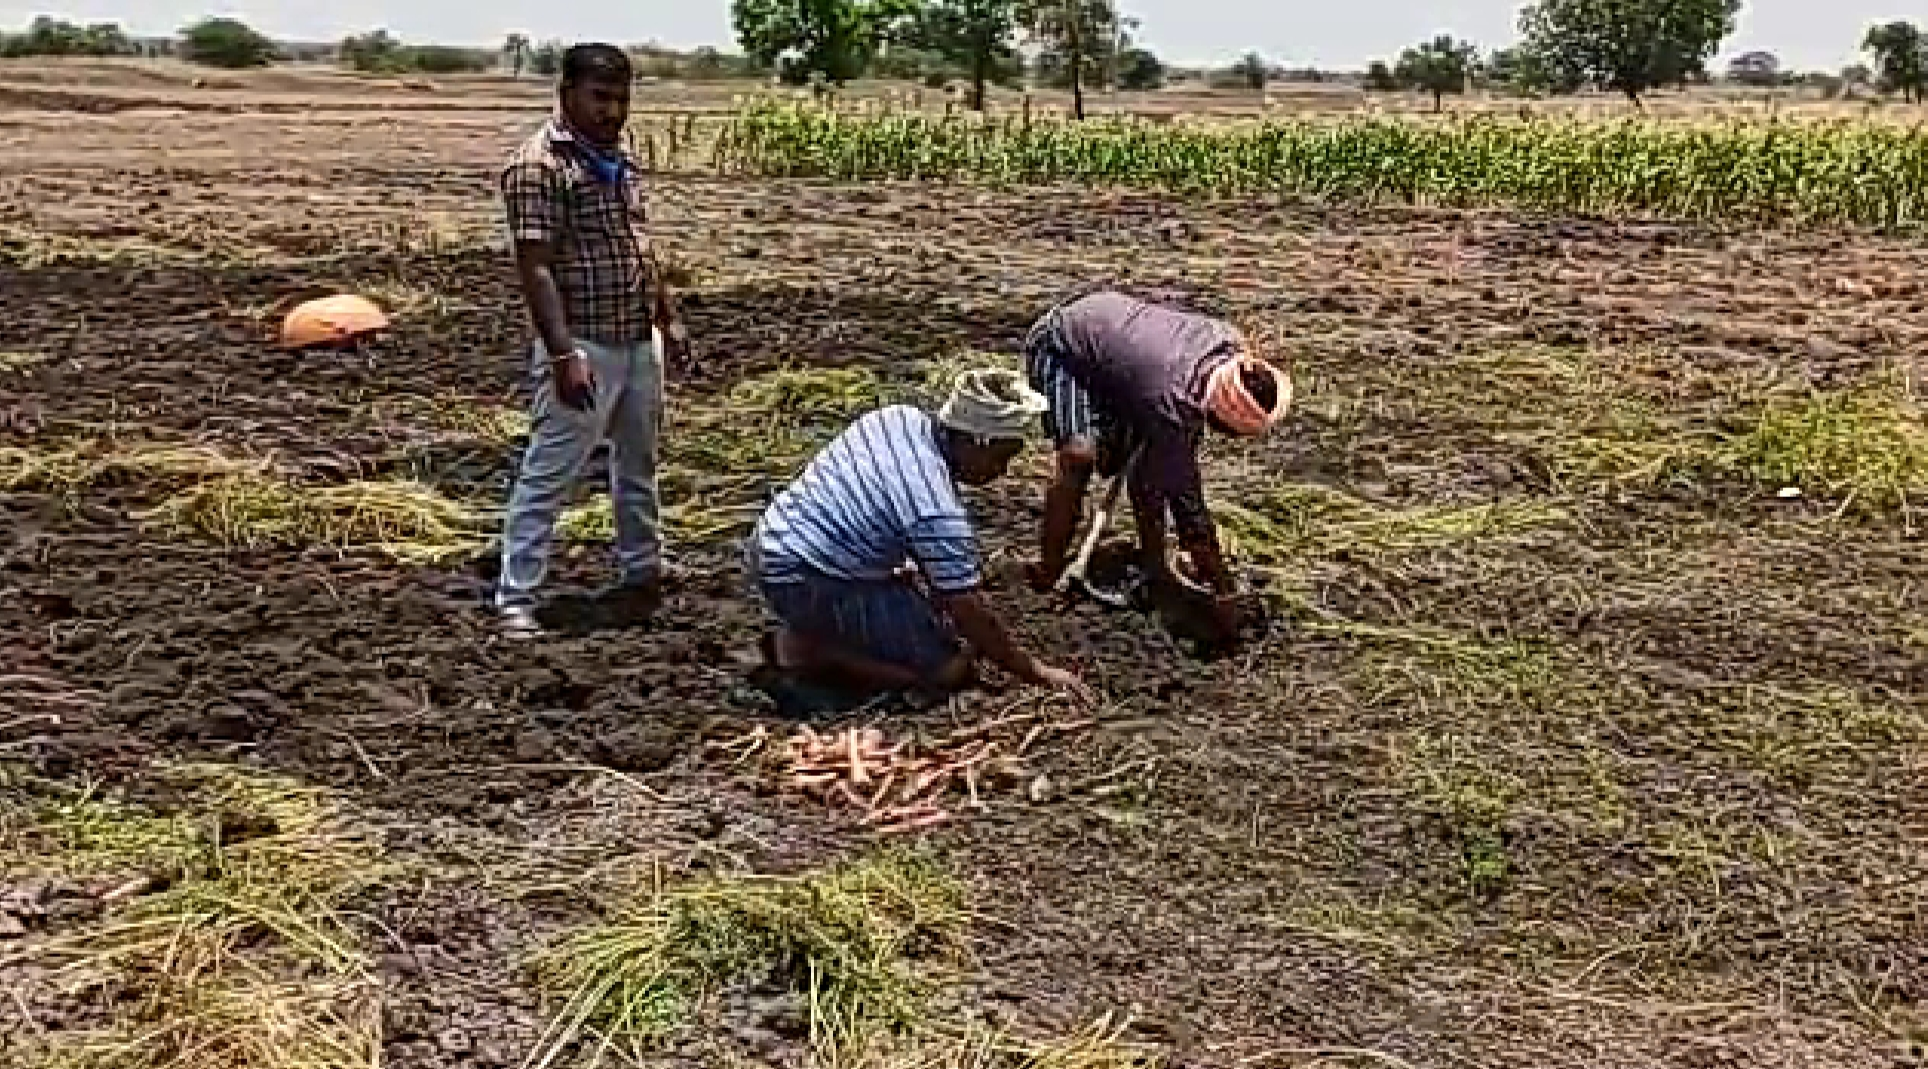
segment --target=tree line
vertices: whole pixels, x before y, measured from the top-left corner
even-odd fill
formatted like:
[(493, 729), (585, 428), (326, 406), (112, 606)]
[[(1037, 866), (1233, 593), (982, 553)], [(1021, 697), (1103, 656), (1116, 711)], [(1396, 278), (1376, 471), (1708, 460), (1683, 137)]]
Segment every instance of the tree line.
[[(1089, 88), (1154, 89), (1168, 77), (1166, 65), (1132, 39), (1139, 21), (1120, 12), (1114, 0), (732, 0), (732, 18), (743, 56), (703, 47), (687, 54), (646, 45), (633, 49), (641, 73), (695, 79), (770, 75), (798, 84), (839, 84), (864, 76), (919, 80), (934, 86), (967, 80), (970, 106), (982, 110), (989, 86), (1032, 82), (1070, 90), (1075, 116), (1084, 117), (1084, 94)], [(1373, 61), (1363, 80), (1368, 90), (1424, 90), (1440, 110), (1446, 97), (1479, 85), (1530, 95), (1570, 93), (1587, 87), (1624, 94), (1637, 105), (1652, 90), (1710, 80), (1707, 64), (1733, 29), (1742, 0), (1536, 0), (1521, 11), (1519, 42), (1483, 55), (1476, 45), (1444, 34), (1406, 49), (1393, 62)], [(288, 56), (286, 50), (237, 19), (207, 18), (182, 29), (175, 39), (135, 40), (115, 23), (79, 24), (42, 15), (20, 33), (0, 33), (0, 57), (176, 55), (202, 65), (235, 68), (263, 66)], [(1770, 52), (1748, 52), (1728, 64), (1728, 80), (1745, 85), (1819, 84), (1832, 95), (1864, 88), (1928, 103), (1928, 32), (1908, 21), (1871, 26), (1861, 42), (1871, 64), (1850, 66), (1837, 74), (1791, 75)], [(404, 44), (382, 29), (344, 39), (332, 52), (341, 65), (366, 72), (448, 74), (507, 67), (515, 74), (556, 75), (565, 45), (511, 33), (499, 50)], [(1283, 74), (1253, 52), (1209, 77), (1212, 84), (1260, 89)], [(1297, 72), (1294, 76), (1320, 80), (1320, 72)], [(1028, 65), (1019, 46), (1034, 51)]]
[[(1445, 34), (1405, 50), (1395, 62), (1375, 61), (1367, 70), (1365, 86), (1379, 91), (1416, 90), (1431, 93), (1438, 111), (1446, 95), (1463, 93), (1473, 84), (1499, 87), (1526, 95), (1563, 94), (1590, 88), (1623, 94), (1637, 106), (1653, 90), (1711, 80), (1707, 65), (1734, 29), (1741, 0), (1538, 0), (1521, 9), (1519, 42), (1482, 57), (1478, 46)], [(1928, 38), (1912, 23), (1899, 21), (1872, 27), (1861, 42), (1874, 67), (1854, 66), (1819, 79), (1830, 92), (1848, 92), (1861, 84), (1914, 101), (1928, 100)], [(1746, 85), (1789, 85), (1796, 76), (1782, 74), (1778, 59), (1768, 52), (1749, 52), (1729, 63), (1728, 79)]]
[[(1155, 55), (1132, 40), (1139, 21), (1120, 13), (1113, 0), (732, 0), (732, 19), (739, 44), (749, 60), (794, 84), (841, 84), (866, 75), (916, 78), (938, 86), (956, 77), (969, 83), (968, 105), (982, 111), (989, 85), (1016, 85), (1028, 75), (1035, 81), (1071, 91), (1074, 115), (1083, 118), (1085, 91), (1090, 88), (1151, 89), (1163, 84), (1167, 68)], [(1033, 45), (1037, 52), (1028, 69), (1019, 49), (1020, 43)]]
[(36, 17), (23, 33), (0, 33), (0, 58), (85, 56), (96, 57), (173, 55), (199, 65), (237, 69), (269, 65), (283, 54), (276, 43), (235, 19), (211, 17), (185, 27), (172, 39), (134, 39), (118, 23), (79, 24), (47, 16)]

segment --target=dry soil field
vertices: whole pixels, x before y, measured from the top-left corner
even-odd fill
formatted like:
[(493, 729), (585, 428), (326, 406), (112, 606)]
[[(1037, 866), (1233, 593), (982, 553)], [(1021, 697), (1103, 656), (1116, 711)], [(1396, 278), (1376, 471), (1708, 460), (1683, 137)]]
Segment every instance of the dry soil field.
[[(0, 1064), (498, 1067), (630, 1058), (676, 1065), (925, 1064), (1488, 1067), (1920, 1065), (1928, 1018), (1928, 454), (1917, 404), (1928, 375), (1928, 251), (1917, 241), (1844, 233), (1723, 232), (1680, 225), (1094, 193), (660, 176), (653, 189), (663, 240), (697, 269), (690, 310), (704, 365), (673, 388), (668, 480), (687, 580), (647, 625), (620, 627), (566, 597), (553, 638), (505, 644), (485, 612), (488, 531), (518, 453), (522, 319), (495, 229), (494, 168), (543, 114), (538, 90), (294, 90), (263, 111), (229, 88), (218, 110), (171, 82), (138, 107), (92, 114), (18, 84), (0, 103), (0, 1004)], [(1301, 401), (1282, 434), (1259, 446), (1210, 448), (1215, 503), (1274, 615), (1234, 658), (1202, 661), (1148, 617), (1054, 604), (1001, 580), (996, 596), (1038, 647), (1081, 665), (1107, 698), (1092, 715), (1001, 684), (944, 709), (843, 719), (979, 770), (938, 784), (951, 821), (884, 852), (856, 808), (790, 788), (785, 739), (738, 662), (763, 625), (734, 560), (740, 518), (840, 421), (881, 397), (925, 393), (948, 365), (1015, 352), (1028, 323), (1071, 285), (1104, 278), (1278, 329), (1298, 367)], [(377, 295), (397, 316), (394, 336), (361, 354), (292, 356), (270, 344), (280, 309), (339, 287)], [(1036, 455), (1016, 483), (974, 497), (997, 568), (1024, 557), (1041, 489)], [(557, 582), (580, 593), (609, 577), (587, 498)], [(649, 974), (570, 998), (625, 946)], [(917, 1038), (863, 1045), (831, 1029), (910, 1019)]]

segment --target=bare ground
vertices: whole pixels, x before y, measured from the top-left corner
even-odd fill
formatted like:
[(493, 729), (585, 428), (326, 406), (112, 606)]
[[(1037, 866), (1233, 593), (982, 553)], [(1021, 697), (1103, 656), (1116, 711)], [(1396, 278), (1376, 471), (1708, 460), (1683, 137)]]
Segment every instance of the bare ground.
[[(1921, 874), (1928, 835), (1928, 575), (1914, 506), (1817, 488), (1796, 499), (1719, 454), (1777, 405), (1868, 390), (1905, 399), (1928, 374), (1928, 256), (1919, 245), (1845, 234), (1724, 233), (1667, 224), (935, 187), (850, 187), (673, 176), (656, 186), (663, 238), (699, 269), (691, 310), (706, 366), (676, 390), (667, 453), (742, 379), (781, 367), (863, 366), (889, 381), (964, 349), (1014, 352), (1028, 322), (1069, 286), (1102, 277), (1276, 328), (1297, 366), (1302, 398), (1284, 433), (1252, 449), (1213, 446), (1215, 499), (1274, 520), (1235, 528), (1276, 596), (1273, 623), (1232, 659), (1197, 661), (1147, 618), (1054, 606), (1002, 583), (996, 595), (1039, 647), (1082, 664), (1108, 697), (1094, 724), (1042, 737), (1017, 781), (929, 840), (990, 919), (976, 928), (965, 996), (985, 1016), (1036, 1033), (1129, 1013), (1134, 1037), (1181, 1065), (1851, 1066), (1919, 1064), (1928, 972)], [(358, 891), (376, 957), (385, 1065), (520, 1065), (544, 1020), (525, 955), (648, 884), (713, 871), (793, 871), (866, 849), (864, 830), (782, 787), (771, 762), (717, 747), (768, 725), (734, 658), (760, 627), (725, 538), (682, 547), (695, 576), (649, 625), (505, 646), (482, 611), (487, 556), (407, 567), (372, 549), (225, 550), (142, 519), (180, 483), (141, 474), (0, 494), (0, 622), (11, 689), (0, 724), (16, 802), (96, 781), (161, 808), (182, 804), (153, 769), (206, 760), (325, 787), (407, 873)], [(435, 428), (432, 409), (515, 407), (521, 319), (493, 233), (492, 166), (537, 115), (77, 115), (1, 110), (0, 444), (41, 453), (80, 440), (187, 442), (276, 461), (306, 485), (409, 474), (478, 507), (500, 501), (514, 442)], [(266, 343), (287, 301), (347, 285), (378, 288), (400, 312), (396, 335), (364, 358), (288, 357)], [(51, 994), (30, 953), (0, 958), (21, 998), (0, 1001), (0, 1051), (96, 1021), (100, 1007)], [(885, 728), (937, 734), (1022, 714), (1075, 725), (1070, 712), (1006, 689)], [(977, 498), (995, 565), (1022, 558), (1037, 510), (1034, 482)], [(761, 1062), (802, 1057), (784, 1023), (732, 1010), (695, 1039)], [(101, 911), (13, 907), (28, 952)], [(13, 858), (14, 891), (43, 903), (92, 893)], [(559, 568), (562, 589), (592, 587), (606, 572), (592, 546)]]

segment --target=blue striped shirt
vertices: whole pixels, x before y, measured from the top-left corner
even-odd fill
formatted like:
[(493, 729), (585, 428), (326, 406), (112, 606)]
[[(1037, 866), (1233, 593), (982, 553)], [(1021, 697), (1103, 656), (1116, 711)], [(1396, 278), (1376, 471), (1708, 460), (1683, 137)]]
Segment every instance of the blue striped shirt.
[(940, 429), (929, 414), (910, 406), (890, 406), (862, 416), (812, 460), (798, 479), (780, 494), (765, 512), (755, 534), (762, 580), (778, 583), (803, 581), (812, 572), (846, 580), (885, 580), (903, 564), (915, 562), (936, 592), (961, 593), (975, 589), (983, 582), (973, 531), (939, 441)]

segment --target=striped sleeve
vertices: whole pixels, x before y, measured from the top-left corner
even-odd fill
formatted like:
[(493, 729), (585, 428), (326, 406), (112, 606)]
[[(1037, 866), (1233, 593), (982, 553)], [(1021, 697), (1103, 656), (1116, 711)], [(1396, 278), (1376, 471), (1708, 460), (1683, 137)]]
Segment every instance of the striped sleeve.
[(935, 592), (946, 594), (963, 594), (977, 589), (983, 582), (974, 533), (967, 519), (959, 514), (931, 517), (913, 525), (907, 533), (910, 553)]

